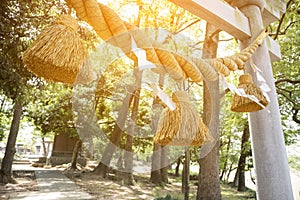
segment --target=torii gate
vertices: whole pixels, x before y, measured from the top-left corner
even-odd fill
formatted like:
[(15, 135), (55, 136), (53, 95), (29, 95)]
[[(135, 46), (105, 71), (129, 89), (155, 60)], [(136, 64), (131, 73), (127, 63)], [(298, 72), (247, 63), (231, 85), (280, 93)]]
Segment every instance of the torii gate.
[[(291, 200), (293, 197), (286, 151), (282, 129), (279, 108), (272, 70), (271, 61), (278, 61), (281, 57), (279, 45), (269, 37), (263, 43), (254, 54), (252, 58), (254, 63), (262, 72), (271, 90), (268, 94), (271, 101), (267, 109), (249, 114), (250, 129), (252, 142), (252, 148), (254, 155), (254, 165), (256, 173), (257, 183), (257, 198), (263, 200)], [(231, 6), (222, 1), (218, 0), (169, 0), (196, 15), (239, 39), (241, 49), (245, 48), (264, 28), (272, 22), (278, 19), (284, 10), (272, 10), (267, 8), (265, 0), (226, 0)], [(246, 66), (246, 71), (253, 75), (255, 83), (258, 83), (250, 66)], [(284, 8), (285, 6), (284, 1), (281, 1)]]

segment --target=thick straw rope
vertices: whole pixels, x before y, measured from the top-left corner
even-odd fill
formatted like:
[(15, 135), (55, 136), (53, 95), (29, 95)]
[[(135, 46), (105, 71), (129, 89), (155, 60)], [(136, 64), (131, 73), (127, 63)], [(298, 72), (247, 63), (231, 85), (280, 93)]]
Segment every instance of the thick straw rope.
[[(155, 64), (158, 68), (153, 70), (158, 73), (163, 73), (168, 72), (173, 79), (178, 80), (186, 78), (190, 78), (192, 81), (197, 82), (201, 81), (203, 76), (208, 81), (216, 80), (218, 76), (216, 72), (211, 70), (211, 67), (224, 76), (228, 76), (230, 72), (239, 69), (243, 69), (245, 64), (249, 59), (258, 46), (262, 43), (263, 39), (267, 34), (263, 31), (255, 41), (239, 53), (235, 55), (223, 58), (207, 59), (203, 59), (198, 62), (196, 58), (191, 60), (167, 51), (163, 50), (155, 45), (149, 40), (147, 36), (135, 26), (121, 20), (121, 19), (115, 11), (104, 5), (96, 1), (98, 0), (66, 0), (76, 11), (78, 16), (83, 20), (88, 22), (102, 39), (112, 44), (121, 48), (130, 58), (136, 60), (135, 55), (128, 53), (132, 50), (131, 45), (131, 35), (133, 36), (136, 41), (138, 48), (146, 49), (147, 59)], [(133, 34), (129, 34), (132, 30), (134, 30)]]

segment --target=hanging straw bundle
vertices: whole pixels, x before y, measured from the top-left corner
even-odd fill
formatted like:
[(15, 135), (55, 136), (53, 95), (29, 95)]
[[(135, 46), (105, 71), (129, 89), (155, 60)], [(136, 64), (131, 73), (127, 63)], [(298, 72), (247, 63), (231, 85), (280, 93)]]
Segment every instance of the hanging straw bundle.
[(262, 109), (264, 108), (260, 105), (266, 106), (268, 105), (268, 101), (267, 100), (260, 89), (253, 83), (252, 78), (250, 74), (244, 74), (239, 77), (239, 84), (238, 88), (240, 88), (244, 90), (246, 94), (246, 95), (255, 97), (259, 100), (259, 104), (249, 98), (235, 94), (233, 100), (231, 108), (232, 111), (239, 112), (254, 112)]
[(31, 47), (26, 50), (23, 55), (23, 60), (27, 68), (31, 71), (38, 76), (43, 77), (47, 80), (66, 83), (73, 84), (76, 78), (77, 74), (81, 67), (87, 54), (87, 51), (79, 36), (77, 32), (78, 25), (76, 20), (69, 15), (61, 15), (55, 22), (52, 26), (42, 31), (42, 32), (38, 37)]
[(179, 146), (199, 146), (206, 142), (211, 141), (212, 137), (207, 126), (203, 122), (201, 118), (189, 101), (189, 94), (184, 91), (178, 91), (172, 94), (172, 99), (176, 104), (176, 109), (173, 111), (167, 108), (163, 111), (159, 119), (157, 131), (155, 136), (154, 141), (162, 145)]

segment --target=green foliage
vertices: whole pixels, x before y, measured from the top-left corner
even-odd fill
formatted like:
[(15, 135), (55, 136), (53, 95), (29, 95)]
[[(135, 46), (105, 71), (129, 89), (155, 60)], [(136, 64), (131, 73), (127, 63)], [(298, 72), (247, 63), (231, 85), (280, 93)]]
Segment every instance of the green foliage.
[(32, 120), (37, 130), (41, 132), (43, 137), (53, 133), (57, 134), (62, 133), (67, 133), (71, 136), (77, 136), (76, 128), (74, 124), (72, 107), (71, 98), (71, 89), (67, 86), (61, 84), (55, 83), (49, 83), (41, 87), (34, 89), (34, 100), (28, 105), (27, 114)]
[(6, 135), (6, 134), (9, 130), (9, 125), (11, 120), (12, 114), (12, 107), (10, 99), (6, 97), (3, 93), (0, 92), (0, 140), (1, 142)]
[(288, 157), (288, 160), (289, 166), (298, 172), (300, 171), (300, 159), (298, 155), (292, 155)]
[[(55, 1), (47, 2), (39, 0), (27, 1), (16, 0), (10, 1), (5, 0), (1, 2), (0, 17), (0, 25), (1, 29), (0, 36), (0, 87), (1, 97), (13, 100), (12, 104), (16, 101), (21, 101), (25, 105), (33, 102), (35, 95), (33, 89), (41, 84), (41, 80), (37, 78), (26, 69), (22, 61), (22, 54), (37, 36), (43, 28), (53, 22), (59, 12), (63, 10), (64, 5), (59, 1)], [(9, 116), (5, 110), (1, 109), (0, 114), (0, 119), (1, 123), (0, 132), (1, 138), (4, 132), (8, 129), (8, 125), (10, 124), (10, 120), (8, 121)]]
[[(38, 0), (32, 1), (25, 1), (17, 0), (9, 1), (5, 0), (1, 3), (0, 20), (1, 33), (0, 36), (0, 90), (2, 90), (7, 97), (14, 99), (21, 97), (26, 101), (28, 101), (26, 95), (30, 89), (30, 85), (28, 85), (28, 81), (32, 78), (32, 74), (24, 67), (21, 57), (23, 51), (25, 51), (32, 38), (35, 38), (41, 28), (46, 24), (53, 20), (53, 16), (57, 14), (58, 10), (61, 10), (62, 5), (56, 1), (46, 2)], [(58, 3), (56, 8), (55, 3)]]
[[(56, 19), (59, 14), (66, 13), (67, 9), (64, 1), (57, 0), (48, 2), (39, 0), (27, 1), (16, 0), (10, 1), (5, 0), (1, 3), (0, 16), (0, 25), (1, 29), (0, 38), (0, 90), (5, 96), (14, 100), (21, 98), (24, 105), (29, 104), (25, 109), (25, 115), (29, 116), (36, 126), (36, 129), (41, 132), (43, 137), (49, 134), (62, 132), (66, 131), (72, 135), (76, 135), (71, 108), (71, 95), (70, 88), (56, 84), (48, 84), (31, 74), (23, 64), (22, 59), (22, 54), (44, 28), (50, 25)], [(80, 29), (79, 33), (85, 39), (93, 39), (91, 43), (87, 42), (87, 46), (92, 46), (91, 44), (96, 40), (94, 35), (91, 32)], [(2, 116), (0, 120), (5, 120)], [(2, 125), (1, 130), (5, 127)]]
[[(238, 113), (230, 111), (231, 104), (233, 97), (233, 93), (227, 93), (223, 99), (222, 104), (221, 114), (220, 129), (221, 134), (220, 135), (220, 159), (219, 164), (221, 172), (220, 174), (224, 176), (221, 179), (226, 180), (225, 174), (230, 173), (233, 169), (237, 167), (239, 158), (241, 151), (241, 140), (245, 124), (247, 121), (247, 113)], [(251, 148), (250, 142), (248, 142), (245, 151), (249, 151)], [(252, 165), (251, 162), (248, 162), (249, 167)]]
[(256, 192), (252, 190), (248, 189), (247, 188), (246, 192), (240, 192), (236, 191), (236, 189), (231, 187), (231, 186), (226, 184), (222, 184), (222, 199), (227, 200), (234, 200), (251, 199), (255, 200), (256, 198)]
[(282, 58), (279, 62), (273, 63), (273, 68), (278, 97), (279, 104), (282, 117), (282, 121), (286, 143), (291, 144), (296, 142), (297, 138), (300, 134), (300, 126), (299, 128), (300, 120), (300, 112), (299, 114), (300, 107), (300, 103), (299, 99), (300, 93), (300, 59), (299, 61), (300, 53), (300, 40), (299, 36), (300, 32), (300, 2), (291, 0), (287, 4), (288, 7), (286, 12), (279, 21), (273, 24), (269, 27), (271, 34), (277, 41), (281, 47)]

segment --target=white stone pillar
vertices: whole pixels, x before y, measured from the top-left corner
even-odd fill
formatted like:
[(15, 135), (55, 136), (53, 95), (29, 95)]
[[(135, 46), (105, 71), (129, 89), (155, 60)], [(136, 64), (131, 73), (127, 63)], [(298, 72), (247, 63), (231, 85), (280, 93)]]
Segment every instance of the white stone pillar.
[[(254, 161), (254, 165), (256, 173), (257, 197), (260, 200), (292, 200), (293, 196), (288, 163), (281, 122), (276, 90), (273, 75), (271, 63), (266, 42), (263, 43), (254, 54), (252, 58), (254, 64), (261, 70), (263, 76), (272, 90), (268, 93), (271, 101), (267, 108), (263, 110), (249, 114), (250, 130), (251, 134), (252, 146)], [(262, 19), (261, 10), (266, 2), (257, 0), (249, 0), (245, 1), (239, 0), (238, 2), (240, 10), (248, 17), (251, 31), (253, 37), (245, 41), (241, 41), (241, 49), (247, 47), (251, 41), (253, 41), (264, 28)], [(259, 84), (253, 70), (248, 64), (246, 67), (246, 71), (252, 74), (254, 83)]]

